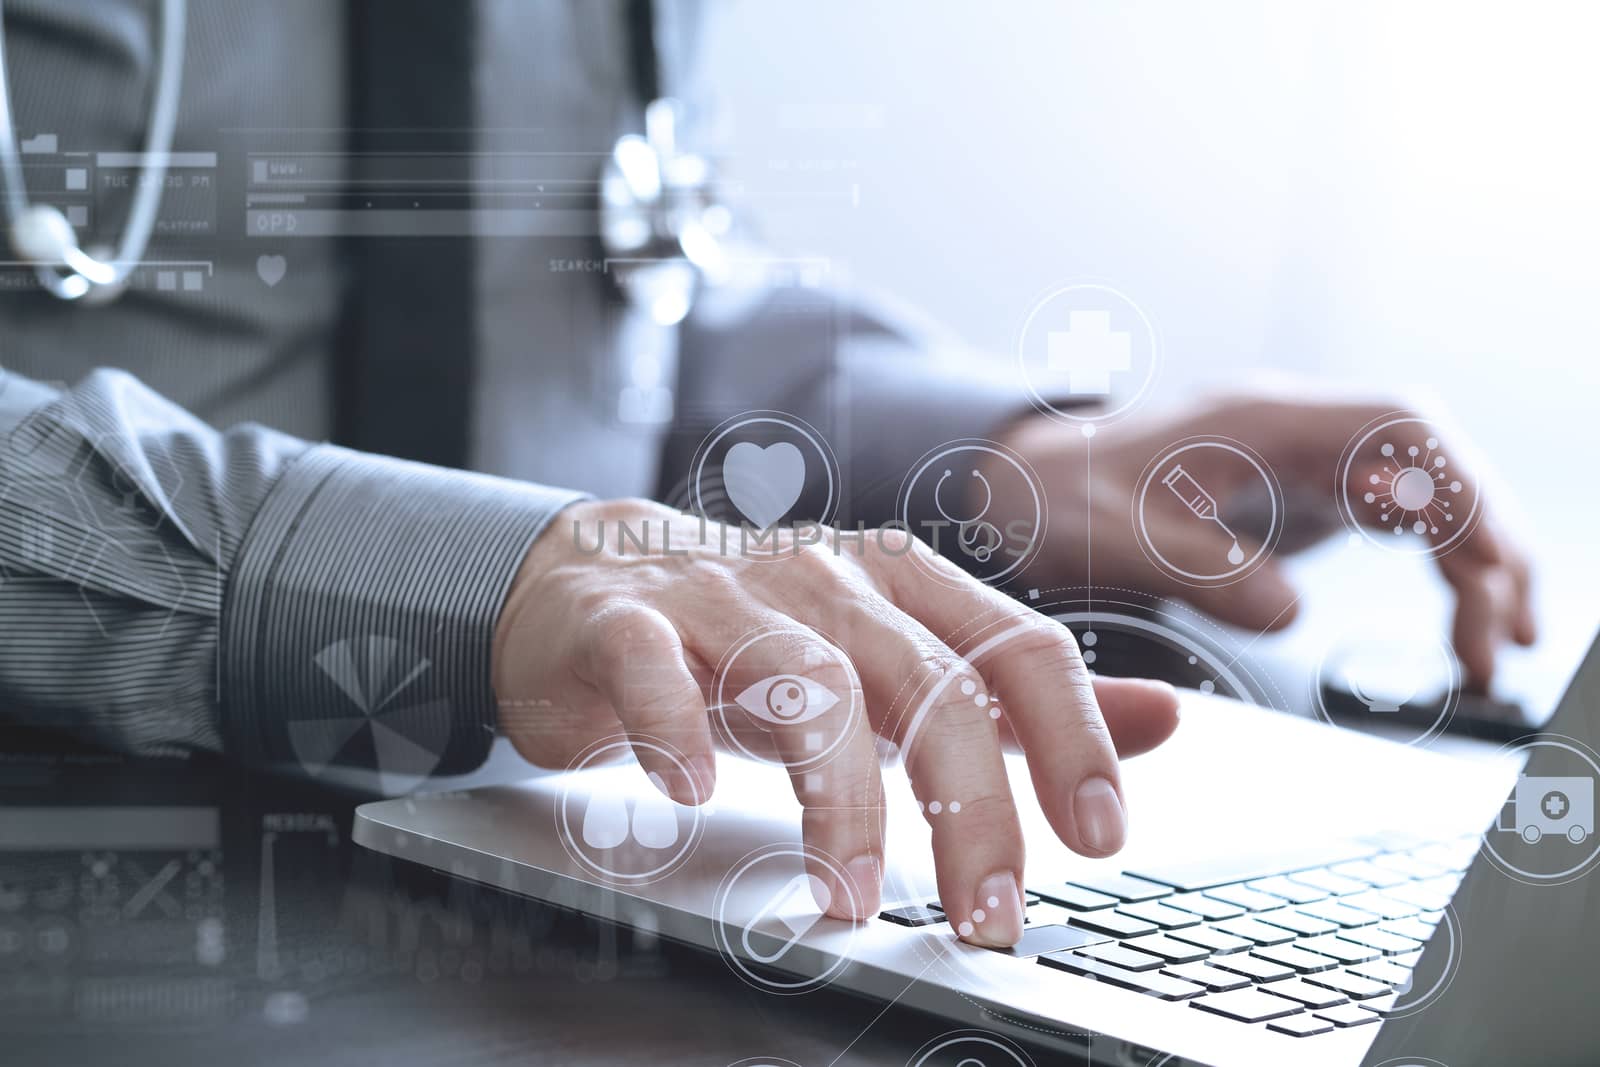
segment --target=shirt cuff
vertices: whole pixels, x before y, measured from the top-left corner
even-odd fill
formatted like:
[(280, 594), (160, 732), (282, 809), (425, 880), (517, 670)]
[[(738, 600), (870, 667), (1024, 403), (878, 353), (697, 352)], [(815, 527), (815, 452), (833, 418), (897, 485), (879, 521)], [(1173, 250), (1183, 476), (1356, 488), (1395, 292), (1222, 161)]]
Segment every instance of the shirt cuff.
[(495, 734), (496, 714), (491, 682), (492, 637), (502, 604), (530, 545), (554, 515), (583, 494), (380, 457), (323, 444), (310, 449), (292, 464), (266, 498), (246, 537), (223, 605), (221, 681), (223, 742), (232, 755), (259, 764), (295, 763), (314, 775), (333, 764), (375, 769), (388, 790), (402, 791), (429, 775), (464, 773), (483, 761)]

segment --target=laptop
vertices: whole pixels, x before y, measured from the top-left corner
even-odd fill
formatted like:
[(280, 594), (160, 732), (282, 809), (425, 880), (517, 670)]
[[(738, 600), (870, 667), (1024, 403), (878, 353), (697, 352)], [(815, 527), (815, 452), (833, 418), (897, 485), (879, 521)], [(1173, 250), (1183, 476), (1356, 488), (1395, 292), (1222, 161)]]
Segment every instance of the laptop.
[(1457, 758), (1198, 692), (1184, 695), (1180, 728), (1164, 747), (1123, 766), (1132, 827), (1126, 849), (1108, 860), (1086, 860), (1062, 848), (1045, 824), (1020, 761), (1009, 769), (1028, 840), (1026, 932), (1014, 950), (999, 952), (958, 942), (939, 909), (928, 846), (929, 823), (899, 773), (889, 773), (889, 852), (881, 915), (856, 925), (822, 917), (809, 886), (797, 806), (780, 767), (723, 756), (712, 803), (693, 809), (666, 802), (631, 761), (479, 789), (370, 802), (357, 811), (353, 839), (362, 846), (537, 900), (642, 927), (721, 955), (733, 976), (774, 996), (799, 996), (826, 987), (918, 1008), (946, 1019), (955, 1036), (918, 1054), (920, 1063), (1032, 1064), (1024, 1046), (1070, 1061), (1127, 1065), (1467, 1067), (1471, 1065), (1600, 1063), (1600, 1015), (1592, 1005), (1600, 920), (1594, 793), (1600, 770), (1600, 641), (1591, 647), (1546, 727), (1480, 759)]

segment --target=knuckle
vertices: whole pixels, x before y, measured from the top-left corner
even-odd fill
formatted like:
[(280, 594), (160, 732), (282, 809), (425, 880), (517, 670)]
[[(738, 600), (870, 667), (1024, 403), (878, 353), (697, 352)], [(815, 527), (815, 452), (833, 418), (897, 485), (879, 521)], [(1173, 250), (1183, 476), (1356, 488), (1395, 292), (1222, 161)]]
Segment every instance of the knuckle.
[(1087, 675), (1075, 637), (1066, 627), (1044, 616), (1034, 616), (1022, 620), (1023, 626), (1008, 642), (1008, 651), (1028, 661), (1033, 670), (1066, 669), (1070, 681), (1080, 681), (1087, 685)]
[(970, 703), (964, 704), (945, 700), (933, 710), (923, 728), (923, 737), (918, 743), (918, 754), (926, 758), (942, 758), (933, 754), (961, 752), (969, 763), (976, 764), (985, 746), (994, 746), (998, 753), (996, 731), (993, 721), (980, 713)]
[(916, 550), (916, 546), (922, 544), (907, 530), (899, 527), (887, 526), (877, 530), (869, 543), (874, 545), (876, 554), (897, 562), (903, 560)]
[(641, 605), (611, 601), (603, 606), (598, 606), (589, 614), (591, 635), (600, 646), (615, 653), (622, 653), (646, 643), (660, 643), (663, 629), (655, 612)]
[(1015, 801), (1008, 795), (989, 792), (976, 794), (963, 804), (959, 813), (968, 817), (967, 821), (991, 825), (1002, 825), (1019, 821)]
[(796, 541), (793, 552), (794, 558), (799, 561), (801, 568), (815, 578), (823, 576), (834, 577), (838, 575), (837, 557), (832, 545), (821, 541)]
[(1003, 850), (1020, 851), (1024, 848), (1019, 816), (1014, 800), (1007, 794), (986, 792), (969, 794), (963, 798), (947, 797), (942, 800), (927, 800), (922, 803), (922, 814), (933, 829), (936, 852), (943, 851), (941, 847), (972, 840), (975, 835), (983, 840), (987, 849), (997, 846)]

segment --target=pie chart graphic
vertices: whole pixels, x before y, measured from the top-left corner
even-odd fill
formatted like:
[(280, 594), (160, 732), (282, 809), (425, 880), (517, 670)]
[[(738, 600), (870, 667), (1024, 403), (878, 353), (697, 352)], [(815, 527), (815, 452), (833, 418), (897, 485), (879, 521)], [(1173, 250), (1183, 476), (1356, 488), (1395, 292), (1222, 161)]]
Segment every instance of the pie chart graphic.
[(286, 728), (294, 755), (312, 777), (320, 776), (332, 766), (365, 768), (377, 771), (383, 792), (391, 795), (409, 792), (432, 774), (441, 761), (451, 735), (451, 707), (446, 699), (425, 695), (418, 683), (431, 671), (431, 661), (406, 644), (389, 637), (372, 635), (337, 641), (321, 650), (313, 659), (316, 668), (343, 695), (345, 714), (291, 719)]

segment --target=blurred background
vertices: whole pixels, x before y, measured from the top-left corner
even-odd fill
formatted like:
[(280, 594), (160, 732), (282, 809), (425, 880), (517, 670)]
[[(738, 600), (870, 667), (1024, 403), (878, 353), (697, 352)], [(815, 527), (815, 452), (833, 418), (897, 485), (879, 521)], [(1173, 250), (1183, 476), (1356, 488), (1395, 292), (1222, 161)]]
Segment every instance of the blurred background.
[[(981, 7), (944, 0), (821, 0), (797, 8), (751, 2), (710, 5), (693, 98), (715, 101), (712, 135), (774, 247), (829, 257), (835, 276), (930, 310), (968, 342), (1006, 361), (1033, 302), (1059, 283), (1098, 281), (1127, 292), (1158, 325), (1165, 362), (1151, 402), (1168, 404), (1272, 374), (1314, 375), (1372, 392), (1430, 395), (1464, 427), (1506, 481), (1541, 560), (1549, 652), (1568, 669), (1592, 635), (1600, 578), (1591, 556), (1600, 504), (1584, 482), (1596, 456), (1590, 415), (1600, 390), (1600, 205), (1600, 140), (1593, 134), (1600, 76), (1591, 45), (1600, 33), (1600, 7), (1577, 3), (1069, 3), (1021, 0)], [(1387, 596), (1422, 569), (1368, 555), (1351, 595)], [(1300, 569), (1339, 566), (1334, 545)], [(1297, 632), (1315, 630), (1316, 600)]]

